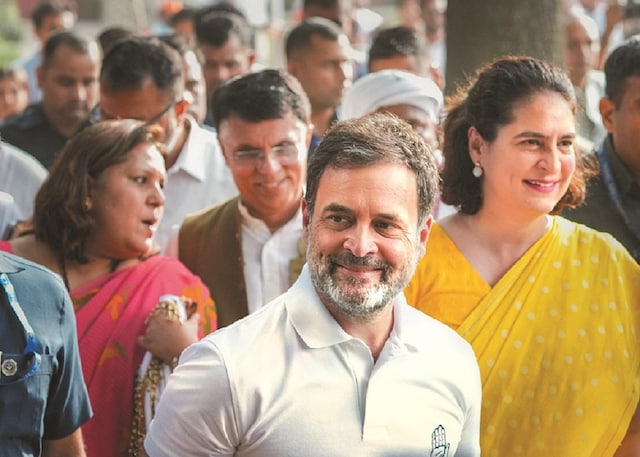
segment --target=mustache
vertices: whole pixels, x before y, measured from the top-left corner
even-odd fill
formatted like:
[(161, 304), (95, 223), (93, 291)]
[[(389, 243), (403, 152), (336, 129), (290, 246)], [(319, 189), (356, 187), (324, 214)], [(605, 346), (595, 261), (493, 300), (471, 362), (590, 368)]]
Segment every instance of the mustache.
[(360, 257), (348, 252), (342, 252), (329, 255), (329, 259), (332, 263), (336, 263), (342, 265), (348, 265), (363, 266), (381, 269), (386, 272), (389, 268), (389, 264), (383, 260), (377, 259), (371, 256)]

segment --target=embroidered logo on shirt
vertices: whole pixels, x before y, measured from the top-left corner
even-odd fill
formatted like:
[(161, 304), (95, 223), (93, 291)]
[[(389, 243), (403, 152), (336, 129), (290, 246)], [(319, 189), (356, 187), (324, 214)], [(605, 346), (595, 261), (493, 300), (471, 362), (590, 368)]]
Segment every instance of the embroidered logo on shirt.
[(432, 449), (430, 457), (447, 457), (450, 445), (446, 439), (446, 433), (445, 428), (441, 425), (437, 426), (432, 433)]

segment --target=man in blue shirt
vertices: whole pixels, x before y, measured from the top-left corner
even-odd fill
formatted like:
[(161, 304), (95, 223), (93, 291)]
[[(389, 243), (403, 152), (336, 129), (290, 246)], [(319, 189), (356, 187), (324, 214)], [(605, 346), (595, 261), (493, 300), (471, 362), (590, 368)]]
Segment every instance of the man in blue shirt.
[(0, 252), (0, 456), (42, 456), (46, 457), (85, 456), (80, 426), (90, 419), (92, 413), (80, 363), (74, 313), (69, 296), (61, 280), (45, 268), (10, 254)]

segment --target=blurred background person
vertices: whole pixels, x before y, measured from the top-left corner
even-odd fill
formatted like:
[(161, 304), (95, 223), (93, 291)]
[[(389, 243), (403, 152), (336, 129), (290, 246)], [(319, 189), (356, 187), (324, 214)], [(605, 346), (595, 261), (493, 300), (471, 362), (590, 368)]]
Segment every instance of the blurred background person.
[(51, 36), (44, 46), (42, 64), (38, 69), (39, 86), (42, 90), (42, 101), (28, 106), (20, 115), (14, 116), (0, 126), (0, 134), (4, 140), (32, 155), (48, 169), (69, 138), (73, 135), (87, 122), (90, 112), (97, 103), (99, 94), (98, 81), (101, 57), (97, 44), (86, 40), (73, 31), (60, 31)]
[(116, 26), (109, 26), (100, 30), (96, 38), (97, 41), (101, 49), (103, 57), (109, 52), (111, 48), (121, 40), (135, 36), (135, 33), (126, 27)]
[(606, 94), (600, 101), (600, 113), (608, 134), (604, 141), (596, 147), (595, 155), (599, 164), (599, 178), (590, 182), (588, 195), (584, 205), (564, 212), (567, 218), (611, 234), (629, 250), (640, 264), (640, 131), (638, 127), (638, 108), (640, 104), (640, 37), (636, 36), (628, 40), (610, 54), (605, 64), (606, 86)]
[[(399, 70), (387, 69), (368, 74), (359, 79), (347, 90), (342, 107), (342, 113), (343, 119), (357, 118), (374, 113), (387, 113), (396, 116), (409, 124), (422, 138), (428, 146), (440, 170), (444, 164), (439, 140), (440, 132), (440, 118), (443, 105), (443, 94), (434, 81), (408, 72)], [(435, 219), (439, 219), (456, 211), (454, 207), (441, 203), (438, 192), (432, 211)]]
[[(163, 189), (166, 176), (158, 131), (135, 120), (104, 121), (88, 127), (72, 138), (52, 167), (50, 174), (37, 195), (32, 231), (9, 242), (0, 242), (0, 248), (43, 265), (60, 275), (74, 302), (82, 367), (95, 416), (82, 427), (89, 456), (125, 456), (132, 428), (134, 382), (145, 350), (149, 350), (171, 365), (185, 347), (216, 328), (215, 309), (206, 286), (177, 260), (153, 254), (153, 235), (162, 217), (164, 202)], [(146, 320), (163, 294), (183, 295), (198, 305), (197, 312), (183, 325), (169, 326), (160, 340), (142, 339), (142, 347), (137, 337), (145, 335)]]
[(70, 3), (63, 1), (52, 0), (54, 1), (42, 1), (34, 8), (31, 14), (31, 19), (34, 33), (38, 42), (38, 49), (28, 58), (24, 60), (15, 62), (14, 66), (23, 68), (27, 73), (29, 88), (30, 103), (38, 103), (42, 98), (42, 94), (37, 73), (37, 69), (42, 65), (42, 51), (51, 35), (60, 30), (70, 29), (75, 25), (76, 17), (73, 9)]
[[(202, 66), (206, 87), (206, 93), (207, 107), (213, 94), (218, 86), (227, 80), (235, 76), (245, 75), (250, 72), (256, 58), (253, 46), (253, 32), (250, 25), (240, 11), (235, 13), (208, 8), (196, 18), (195, 30), (198, 48), (202, 58)], [(211, 115), (208, 114), (205, 121), (206, 125), (212, 125)]]
[(583, 138), (590, 141), (591, 150), (602, 142), (607, 134), (603, 124), (599, 109), (600, 100), (605, 94), (605, 82), (604, 73), (597, 69), (600, 52), (600, 41), (597, 26), (594, 20), (585, 14), (577, 13), (569, 15), (565, 27), (565, 56), (566, 68), (575, 90), (577, 103), (576, 122), (576, 132)]
[(29, 105), (29, 97), (27, 75), (23, 69), (19, 68), (0, 68), (0, 124), (7, 118), (13, 115), (21, 113)]
[(375, 34), (368, 52), (368, 72), (374, 72), (386, 69), (394, 69), (407, 71), (420, 76), (430, 76), (429, 52), (424, 36), (411, 27), (403, 26), (397, 26), (379, 29)]
[(190, 40), (186, 36), (176, 33), (160, 37), (162, 41), (178, 51), (181, 57), (183, 66), (185, 94), (189, 97), (188, 113), (191, 114), (199, 125), (203, 126), (207, 110), (206, 85), (204, 79), (199, 53)]
[(42, 164), (29, 154), (7, 143), (0, 141), (0, 190), (10, 194), (14, 199), (19, 212), (19, 216), (20, 220), (29, 219), (33, 212), (34, 202), (37, 192), (44, 181), (48, 173)]
[(311, 104), (311, 121), (313, 125), (313, 135), (309, 149), (309, 155), (315, 149), (331, 124), (340, 118), (338, 111), (346, 88), (350, 85), (353, 78), (353, 63), (350, 59), (351, 48), (348, 37), (337, 24), (325, 18), (319, 17), (312, 17), (296, 25), (287, 35), (285, 43), (285, 52), (287, 60), (287, 71), (299, 81), (307, 95)]

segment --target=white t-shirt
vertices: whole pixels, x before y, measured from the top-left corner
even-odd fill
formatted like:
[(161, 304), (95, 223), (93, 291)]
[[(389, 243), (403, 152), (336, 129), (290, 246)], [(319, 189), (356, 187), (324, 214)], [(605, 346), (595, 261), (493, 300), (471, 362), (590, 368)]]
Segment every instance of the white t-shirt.
[(233, 177), (225, 162), (224, 157), (219, 145), (216, 134), (213, 130), (202, 128), (192, 118), (187, 117), (190, 127), (189, 134), (177, 160), (167, 172), (167, 181), (164, 189), (165, 199), (164, 214), (155, 235), (155, 241), (163, 252), (176, 226), (179, 226), (187, 215), (216, 204), (224, 202), (238, 193)]
[(252, 315), (213, 333), (184, 351), (161, 399), (145, 442), (145, 448), (150, 456), (326, 457), (441, 456), (474, 457), (480, 455), (479, 439), (481, 388), (478, 365), (470, 345), (451, 329), (406, 304), (401, 293), (395, 300), (393, 329), (376, 362), (364, 342), (346, 333), (333, 318), (316, 294), (306, 266), (299, 279), (289, 291)]

